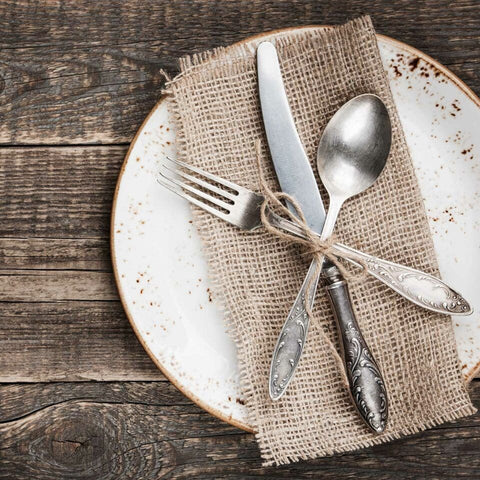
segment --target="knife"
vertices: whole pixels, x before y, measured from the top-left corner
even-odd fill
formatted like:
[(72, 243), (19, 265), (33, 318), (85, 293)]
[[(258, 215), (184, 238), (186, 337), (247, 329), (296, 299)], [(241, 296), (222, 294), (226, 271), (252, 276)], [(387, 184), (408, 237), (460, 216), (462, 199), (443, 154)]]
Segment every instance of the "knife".
[[(257, 64), (258, 86), (262, 115), (269, 148), (274, 166), (282, 191), (294, 197), (300, 205), (309, 228), (320, 234), (325, 220), (325, 210), (311, 166), (296, 129), (284, 87), (276, 49), (271, 42), (262, 42), (257, 49)], [(378, 368), (360, 332), (351, 303), (347, 285), (337, 268), (327, 258), (322, 265), (322, 271), (327, 283), (327, 290), (342, 338), (342, 351), (353, 400), (365, 422), (374, 431), (379, 433), (385, 429), (387, 415), (387, 405), (385, 388)], [(310, 320), (306, 311), (305, 301), (308, 297), (312, 309), (318, 282), (318, 275), (314, 278), (317, 268), (315, 258), (310, 266), (306, 277), (284, 324), (278, 339), (272, 358), (269, 382), (269, 392), (272, 400), (278, 400), (284, 393), (295, 372), (305, 344)], [(359, 365), (356, 346), (361, 355), (367, 355)], [(292, 212), (296, 213), (292, 206), (288, 205)], [(307, 289), (310, 284), (310, 289), (307, 296)], [(362, 367), (367, 362), (369, 367)]]
[[(262, 115), (269, 148), (276, 173), (282, 191), (294, 197), (301, 207), (308, 225), (314, 232), (321, 233), (325, 219), (325, 210), (311, 166), (297, 132), (284, 87), (279, 63), (275, 47), (269, 42), (262, 42), (257, 48), (257, 64), (258, 86)], [(269, 388), (271, 399), (276, 400), (282, 396), (292, 378), (304, 347), (309, 325), (309, 320), (305, 307), (305, 291), (303, 287), (297, 297), (279, 336), (272, 360), (270, 374)], [(318, 281), (311, 285), (309, 297), (312, 306)], [(306, 277), (310, 278), (316, 270), (316, 261), (313, 260)], [(288, 205), (293, 212), (292, 206)]]

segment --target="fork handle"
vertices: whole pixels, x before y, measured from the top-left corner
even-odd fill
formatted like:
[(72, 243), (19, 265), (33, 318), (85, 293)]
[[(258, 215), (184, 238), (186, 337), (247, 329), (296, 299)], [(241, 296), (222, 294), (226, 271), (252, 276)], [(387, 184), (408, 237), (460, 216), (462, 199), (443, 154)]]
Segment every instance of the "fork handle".
[(331, 303), (341, 340), (341, 349), (352, 398), (355, 405), (361, 417), (369, 428), (376, 433), (382, 433), (385, 429), (388, 417), (388, 400), (384, 380), (376, 362), (360, 330), (353, 308), (347, 284), (335, 266), (323, 270), (326, 285), (325, 287)]
[(332, 248), (341, 253), (347, 253), (349, 257), (344, 257), (349, 263), (356, 264), (356, 260), (365, 262), (369, 274), (411, 302), (428, 310), (447, 315), (469, 315), (474, 311), (467, 301), (456, 291), (440, 279), (424, 272), (399, 264), (395, 263), (364, 253), (342, 244), (336, 243)]
[[(469, 315), (474, 311), (467, 300), (459, 293), (439, 278), (416, 269), (375, 257), (342, 244), (337, 243), (332, 246), (335, 252), (349, 255), (344, 257), (349, 263), (358, 266), (358, 260), (366, 263), (368, 273), (409, 301), (425, 309), (447, 315)], [(302, 238), (306, 238), (301, 228), (297, 225), (290, 221), (270, 212), (269, 218), (274, 225)]]

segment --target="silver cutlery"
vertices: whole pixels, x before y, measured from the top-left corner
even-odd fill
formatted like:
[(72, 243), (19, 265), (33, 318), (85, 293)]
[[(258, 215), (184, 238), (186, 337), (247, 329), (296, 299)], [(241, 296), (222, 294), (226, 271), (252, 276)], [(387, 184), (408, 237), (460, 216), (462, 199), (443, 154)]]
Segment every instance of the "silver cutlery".
[[(377, 96), (363, 95), (349, 102), (331, 119), (322, 136), (317, 154), (317, 168), (330, 196), (330, 206), (326, 217), (314, 175), (297, 133), (284, 87), (276, 49), (270, 42), (262, 42), (257, 49), (257, 71), (260, 102), (265, 129), (273, 163), (283, 192), (292, 195), (301, 207), (307, 223), (312, 231), (321, 232), (320, 240), (327, 240), (332, 232), (340, 209), (345, 200), (371, 186), (382, 171), (389, 153), (391, 141), (391, 124), (385, 105)], [(352, 397), (362, 419), (376, 433), (384, 432), (388, 415), (388, 404), (385, 386), (381, 373), (361, 333), (354, 311), (346, 282), (337, 268), (328, 258), (318, 256), (313, 258), (304, 281), (279, 335), (272, 357), (269, 381), (269, 389), (272, 400), (277, 400), (283, 395), (296, 370), (305, 344), (317, 285), (322, 272), (341, 339), (343, 361)]]
[[(162, 163), (157, 181), (167, 189), (228, 223), (245, 230), (253, 232), (263, 227), (259, 209), (265, 199), (262, 195), (211, 173), (178, 160), (167, 158), (168, 162)], [(359, 262), (365, 262), (368, 273), (409, 301), (427, 310), (446, 315), (471, 315), (474, 311), (467, 301), (456, 291), (438, 278), (416, 269), (376, 257), (336, 242), (332, 247), (333, 252), (342, 256), (346, 261), (355, 266), (359, 266)], [(268, 210), (268, 218), (271, 224), (280, 229), (302, 238), (307, 238), (298, 225)], [(217, 195), (216, 197), (208, 194), (205, 189)], [(180, 180), (179, 176), (189, 181), (189, 183)], [(192, 175), (199, 174), (203, 179)]]
[[(372, 186), (384, 169), (389, 154), (391, 143), (391, 125), (389, 115), (385, 105), (379, 97), (369, 94), (364, 94), (353, 98), (341, 107), (329, 121), (322, 135), (317, 152), (317, 166), (320, 177), (330, 197), (330, 205), (320, 239), (325, 240), (332, 234), (337, 217), (344, 202)], [(385, 386), (380, 370), (361, 332), (351, 304), (345, 300), (350, 297), (347, 284), (335, 274), (331, 275), (327, 268), (324, 273), (327, 285), (327, 289), (334, 311), (342, 343), (342, 352), (348, 380), (355, 404), (365, 422), (378, 434), (384, 431), (388, 416), (388, 404)]]
[[(290, 108), (284, 86), (276, 49), (271, 42), (261, 42), (257, 49), (257, 72), (260, 103), (266, 135), (275, 171), (282, 191), (292, 196), (300, 205), (308, 226), (313, 232), (322, 233), (326, 216), (324, 207), (312, 169), (298, 134)], [(269, 379), (269, 392), (272, 400), (279, 400), (284, 393), (293, 377), (305, 346), (310, 322), (308, 312), (313, 306), (320, 274), (317, 263), (314, 257), (303, 283), (283, 325), (273, 353)], [(287, 206), (296, 214), (295, 208), (287, 201)], [(327, 262), (326, 266), (333, 268), (333, 264)]]
[[(161, 165), (157, 180), (159, 184), (193, 204), (219, 218), (243, 230), (254, 232), (264, 226), (261, 220), (260, 208), (265, 199), (262, 195), (221, 177), (180, 161), (168, 158)], [(469, 304), (460, 294), (437, 277), (415, 269), (370, 255), (340, 243), (335, 243), (332, 248), (334, 252), (340, 255), (348, 262), (355, 266), (361, 261), (365, 262), (368, 273), (412, 303), (431, 311), (447, 315), (469, 315), (474, 312)], [(299, 237), (306, 238), (301, 228), (296, 224), (268, 210), (269, 221), (276, 227)], [(214, 197), (205, 191), (213, 192)]]
[[(167, 159), (171, 164), (162, 163), (157, 181), (164, 187), (202, 209), (235, 226), (247, 231), (254, 231), (264, 226), (261, 219), (261, 207), (264, 201), (263, 196), (248, 189), (198, 168), (177, 160)], [(358, 265), (357, 261), (363, 261), (367, 266), (367, 272), (414, 304), (432, 311), (444, 314), (469, 315), (474, 311), (463, 297), (441, 280), (423, 272), (369, 255), (336, 242), (333, 246), (333, 251), (341, 254), (343, 258), (354, 265)], [(300, 226), (267, 209), (268, 220), (274, 226), (297, 236), (307, 238)], [(357, 353), (357, 358), (364, 365), (371, 365), (375, 368), (371, 372), (375, 378), (380, 378), (375, 375), (377, 368), (364, 353), (360, 358), (359, 353), (363, 353), (363, 344), (358, 335), (359, 331), (353, 326), (349, 327), (347, 322), (347, 342), (349, 337), (353, 340), (352, 351)], [(329, 297), (334, 297), (339, 290), (346, 290), (346, 286), (340, 278), (330, 275), (332, 285), (337, 287), (330, 290)], [(337, 302), (343, 310), (341, 318), (355, 317), (349, 303)], [(367, 389), (365, 394), (378, 399), (378, 391)], [(354, 388), (352, 394), (360, 404), (359, 390)], [(346, 346), (344, 337), (344, 350), (351, 345)], [(380, 410), (383, 408), (380, 401)]]

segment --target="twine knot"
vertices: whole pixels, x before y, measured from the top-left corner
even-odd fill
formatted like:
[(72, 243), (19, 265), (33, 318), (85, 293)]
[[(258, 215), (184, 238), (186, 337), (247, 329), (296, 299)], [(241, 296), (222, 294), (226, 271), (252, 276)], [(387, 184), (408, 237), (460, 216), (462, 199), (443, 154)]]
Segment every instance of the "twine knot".
[[(292, 243), (301, 245), (305, 248), (303, 254), (315, 258), (320, 269), (325, 257), (336, 266), (342, 276), (349, 281), (356, 281), (363, 280), (367, 273), (367, 265), (363, 260), (355, 259), (355, 263), (360, 267), (356, 270), (352, 270), (346, 267), (341, 261), (342, 258), (349, 258), (347, 254), (336, 250), (334, 246), (337, 241), (335, 234), (326, 239), (321, 239), (316, 232), (310, 229), (301, 207), (297, 201), (291, 196), (283, 192), (275, 192), (270, 189), (264, 177), (261, 165), (261, 144), (259, 139), (256, 143), (256, 155), (258, 172), (260, 180), (260, 187), (264, 197), (264, 201), (261, 207), (261, 220), (267, 231), (282, 239)], [(288, 232), (276, 226), (272, 221), (269, 212), (278, 212), (280, 216), (289, 220), (297, 225), (303, 233), (305, 238), (299, 237)], [(287, 201), (293, 208), (294, 212), (288, 209), (282, 201)]]

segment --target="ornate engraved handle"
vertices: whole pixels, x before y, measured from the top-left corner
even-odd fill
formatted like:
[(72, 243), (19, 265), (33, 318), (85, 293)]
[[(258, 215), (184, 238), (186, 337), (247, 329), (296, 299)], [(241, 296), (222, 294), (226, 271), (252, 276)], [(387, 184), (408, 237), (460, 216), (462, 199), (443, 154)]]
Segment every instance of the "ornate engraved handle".
[[(347, 246), (337, 243), (333, 248), (338, 252), (349, 256), (344, 259), (355, 265), (359, 265), (355, 260), (362, 260), (366, 262), (368, 271), (373, 276), (408, 300), (428, 310), (448, 315), (470, 315), (474, 311), (470, 305), (460, 294), (438, 278), (418, 270), (378, 258), (359, 251)], [(304, 236), (300, 227), (293, 223), (273, 213), (270, 213), (270, 220), (277, 226), (295, 235)]]
[(368, 272), (389, 287), (410, 301), (422, 307), (439, 313), (451, 315), (469, 315), (474, 311), (467, 301), (458, 293), (438, 278), (415, 269), (377, 258), (341, 244), (335, 244), (334, 249), (338, 251), (349, 255), (348, 261), (355, 264), (355, 259), (366, 261)]
[(343, 357), (351, 394), (354, 402), (362, 418), (371, 430), (377, 433), (382, 433), (385, 429), (388, 417), (388, 404), (386, 388), (380, 371), (360, 331), (351, 302), (347, 284), (340, 275), (337, 267), (333, 266), (323, 271), (326, 281), (326, 287), (333, 309), (337, 323), (341, 340)]
[(306, 311), (305, 304), (307, 289), (310, 283), (311, 285), (308, 297), (311, 309), (313, 305), (319, 279), (319, 275), (312, 281), (312, 277), (316, 274), (317, 266), (315, 258), (311, 263), (309, 269), (299, 292), (280, 333), (272, 358), (270, 370), (269, 385), (270, 396), (272, 400), (278, 400), (283, 394), (292, 378), (302, 353), (305, 343), (309, 325), (309, 318)]

